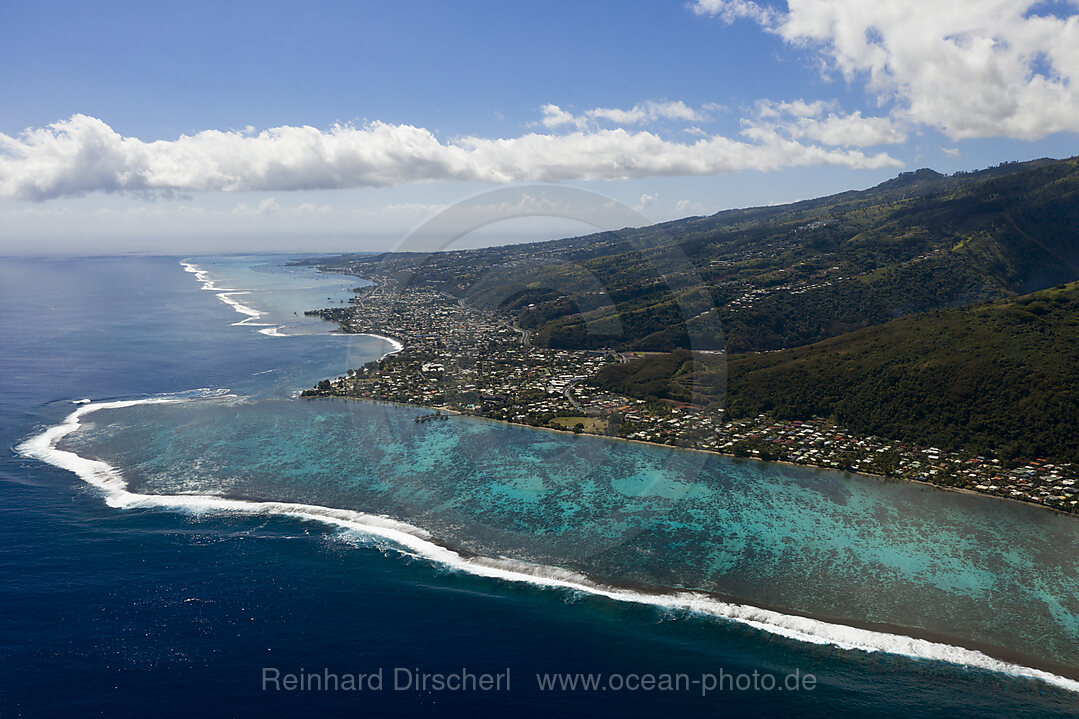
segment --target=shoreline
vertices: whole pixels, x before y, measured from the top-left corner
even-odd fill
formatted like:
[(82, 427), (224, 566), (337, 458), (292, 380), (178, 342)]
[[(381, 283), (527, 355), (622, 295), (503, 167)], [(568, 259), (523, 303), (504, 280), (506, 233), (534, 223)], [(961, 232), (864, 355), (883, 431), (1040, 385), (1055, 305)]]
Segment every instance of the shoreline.
[[(809, 462), (801, 463), (785, 459), (765, 459), (753, 455), (741, 456), (733, 453), (712, 449), (601, 434), (585, 430), (579, 433), (591, 436), (633, 442), (654, 446), (708, 453), (733, 459), (749, 459), (792, 466), (834, 471), (892, 481), (909, 482), (933, 488), (1009, 501), (1028, 506), (1036, 506), (1062, 515), (1079, 516), (1079, 511), (1063, 509), (1031, 498), (1021, 498), (983, 491), (966, 486), (956, 486), (905, 476), (888, 476), (871, 472), (852, 470), (847, 468)], [(337, 323), (340, 334), (359, 334), (378, 337), (393, 342), (395, 350), (380, 357), (379, 362), (387, 356), (405, 350), (405, 343), (401, 340), (373, 333), (349, 331), (342, 320), (326, 318)], [(502, 422), (506, 424), (576, 434), (571, 430), (531, 424), (473, 414), (466, 410), (454, 410), (457, 414)], [(321, 396), (374, 401), (391, 401), (368, 397), (353, 397), (335, 394)], [(434, 409), (446, 409), (428, 405), (394, 402), (399, 405)], [(376, 288), (380, 285), (373, 280), (355, 275), (351, 275), (369, 283)], [(318, 398), (320, 395), (310, 395), (304, 398)]]
[(743, 457), (710, 449), (667, 444), (623, 437), (598, 434), (586, 431), (576, 433), (569, 429), (557, 429), (552, 427), (540, 426), (483, 416), (449, 408), (431, 405), (420, 405), (366, 397), (356, 397), (332, 394), (328, 395), (302, 397), (306, 400), (333, 399), (387, 404), (402, 407), (446, 412), (455, 415), (517, 427), (553, 432), (560, 435), (579, 436), (633, 443), (671, 450), (703, 453), (739, 461), (745, 460), (822, 471), (827, 471), (892, 482), (911, 483), (938, 490), (955, 492), (971, 496), (1005, 501), (1049, 511), (1058, 515), (1076, 518), (1076, 513), (1068, 512), (1043, 504), (964, 488), (931, 483), (923, 480), (892, 477), (866, 472), (857, 472), (846, 469), (809, 463), (802, 464), (785, 460), (768, 460), (753, 456)]
[[(251, 294), (253, 290), (227, 287), (218, 287), (215, 280), (210, 278), (209, 271), (191, 261), (194, 257), (186, 257), (178, 262), (185, 272), (192, 274), (201, 285), (200, 289), (213, 292), (218, 299), (239, 314), (244, 315), (245, 319), (230, 323), (233, 326), (262, 327), (256, 331), (268, 337), (288, 337), (299, 336), (306, 333), (290, 334), (279, 330), (289, 327), (289, 323), (266, 323), (257, 321), (268, 313), (254, 308), (233, 299), (233, 295), (244, 295)], [(404, 347), (403, 343), (394, 338), (371, 334), (369, 335), (388, 341), (397, 348), (391, 354), (401, 351)], [(366, 333), (346, 333), (339, 329), (321, 334), (368, 334)], [(362, 281), (368, 281), (361, 277), (355, 277)]]
[(377, 361), (380, 361), (386, 357), (400, 352), (404, 350), (405, 346), (403, 342), (397, 338), (371, 333), (352, 333), (339, 330), (329, 334), (339, 334), (353, 336), (366, 336), (380, 339), (390, 343), (393, 348), (392, 350), (380, 356)]
[[(695, 617), (719, 619), (797, 642), (871, 653), (879, 651), (910, 658), (943, 662), (960, 670), (972, 670), (1043, 682), (1073, 694), (1079, 693), (1079, 668), (1057, 669), (1052, 663), (1009, 653), (1005, 647), (992, 647), (992, 654), (965, 646), (935, 642), (931, 633), (899, 627), (896, 633), (881, 632), (886, 626), (854, 621), (840, 624), (798, 613), (780, 613), (765, 606), (726, 603), (722, 595), (668, 587), (648, 587), (648, 595), (629, 586), (622, 588), (598, 582), (573, 570), (475, 555), (453, 550), (425, 530), (389, 517), (324, 506), (207, 495), (149, 495), (131, 491), (119, 468), (57, 447), (64, 436), (79, 430), (81, 417), (103, 409), (119, 409), (134, 404), (200, 399), (181, 393), (132, 400), (96, 402), (77, 400), (76, 409), (54, 425), (42, 428), (17, 446), (18, 453), (73, 472), (77, 478), (102, 492), (107, 505), (118, 509), (141, 508), (200, 513), (229, 513), (234, 512), (275, 516), (319, 523), (333, 539), (334, 530), (387, 538), (396, 552), (414, 552), (428, 561), (476, 576), (523, 584), (533, 588), (548, 588), (652, 607), (658, 611), (691, 612)], [(423, 405), (385, 401), (390, 404), (417, 409), (428, 409), (536, 429), (533, 425), (477, 416), (446, 408), (429, 408)], [(637, 440), (627, 440), (669, 449), (689, 449), (724, 456), (722, 452)], [(396, 347), (401, 342), (376, 334)], [(567, 434), (566, 430), (547, 427), (539, 428)]]
[[(1026, 679), (1040, 681), (1072, 694), (1079, 694), (1079, 668), (1027, 657), (1004, 647), (973, 641), (960, 644), (953, 638), (928, 630), (855, 620), (820, 618), (808, 614), (748, 603), (718, 592), (629, 583), (608, 583), (577, 570), (507, 558), (478, 555), (458, 550), (426, 530), (393, 517), (319, 505), (212, 495), (146, 494), (131, 491), (120, 470), (100, 460), (90, 459), (56, 446), (67, 435), (80, 429), (82, 416), (104, 409), (119, 409), (140, 404), (181, 402), (199, 399), (199, 395), (182, 393), (131, 400), (81, 403), (58, 424), (49, 426), (18, 444), (17, 453), (69, 471), (104, 494), (106, 505), (119, 509), (148, 508), (196, 512), (237, 512), (286, 517), (382, 537), (433, 562), (477, 576), (548, 589), (582, 592), (587, 595), (669, 611), (686, 611), (703, 618), (726, 620), (793, 641), (868, 653), (880, 652)], [(226, 392), (202, 394), (201, 398), (229, 396)]]

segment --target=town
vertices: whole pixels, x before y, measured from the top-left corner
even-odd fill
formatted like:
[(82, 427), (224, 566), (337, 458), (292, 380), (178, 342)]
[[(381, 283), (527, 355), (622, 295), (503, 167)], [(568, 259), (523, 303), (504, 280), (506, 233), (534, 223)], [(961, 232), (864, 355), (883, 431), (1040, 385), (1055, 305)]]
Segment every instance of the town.
[(397, 340), (404, 348), (303, 392), (303, 397), (341, 397), (391, 402), (576, 433), (585, 433), (771, 461), (779, 461), (917, 481), (1045, 505), (1066, 512), (1079, 512), (1079, 467), (1037, 459), (1016, 462), (967, 453), (946, 451), (872, 436), (860, 436), (823, 417), (781, 420), (765, 414), (752, 417), (728, 417), (724, 408), (621, 396), (598, 388), (589, 382), (605, 364), (631, 361), (634, 354), (607, 350), (571, 350), (534, 347), (528, 332), (516, 326), (511, 319), (478, 309), (435, 289), (401, 288), (388, 281), (358, 289), (348, 305), (307, 312), (339, 324), (343, 332), (379, 335)]

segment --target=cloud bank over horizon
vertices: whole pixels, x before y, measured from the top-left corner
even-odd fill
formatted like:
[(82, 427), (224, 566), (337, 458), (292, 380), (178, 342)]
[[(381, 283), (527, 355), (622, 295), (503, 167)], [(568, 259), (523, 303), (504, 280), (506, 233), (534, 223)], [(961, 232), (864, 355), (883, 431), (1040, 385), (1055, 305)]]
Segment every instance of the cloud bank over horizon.
[[(694, 0), (676, 10), (705, 30), (752, 36), (752, 43), (777, 45), (776, 65), (795, 60), (810, 79), (782, 88), (773, 74), (767, 91), (750, 84), (731, 96), (682, 87), (683, 98), (625, 98), (621, 108), (610, 103), (552, 102), (547, 90), (517, 102), (512, 124), (484, 129), (474, 102), (455, 136), (442, 136), (423, 113), (403, 113), (407, 122), (368, 121), (320, 126), (292, 123), (266, 129), (213, 129), (162, 138), (127, 137), (93, 114), (76, 113), (46, 125), (52, 112), (25, 131), (0, 134), (0, 201), (37, 202), (103, 193), (144, 199), (196, 193), (309, 191), (410, 186), (426, 183), (621, 182), (659, 178), (715, 177), (745, 172), (776, 172), (808, 167), (863, 171), (903, 168), (928, 156), (959, 158), (961, 142), (988, 138), (1024, 141), (1069, 138), (1079, 131), (1079, 0)], [(252, 217), (271, 214), (256, 204), (241, 210)], [(305, 109), (293, 123), (313, 116)], [(710, 78), (711, 65), (696, 65)], [(783, 99), (761, 98), (770, 91)]]
[[(745, 133), (745, 141), (711, 134), (689, 142), (670, 140), (653, 131), (603, 127), (577, 128), (567, 132), (530, 133), (510, 138), (463, 137), (443, 142), (428, 128), (374, 121), (360, 126), (340, 124), (324, 130), (309, 126), (284, 126), (256, 132), (208, 130), (173, 140), (148, 141), (121, 135), (100, 119), (78, 113), (68, 119), (12, 136), (0, 133), (0, 198), (39, 201), (98, 192), (165, 194), (174, 192), (323, 190), (431, 182), (473, 182), (488, 183), (623, 180), (647, 177), (712, 175), (751, 170), (765, 171), (809, 165), (836, 165), (851, 168), (899, 167), (903, 164), (884, 153), (867, 154), (858, 149), (838, 148), (832, 143), (813, 144), (768, 129)], [(629, 111), (597, 110), (594, 116), (636, 123), (646, 119), (650, 110), (638, 108)], [(674, 111), (651, 111), (653, 117), (691, 119), (694, 111), (678, 102)]]

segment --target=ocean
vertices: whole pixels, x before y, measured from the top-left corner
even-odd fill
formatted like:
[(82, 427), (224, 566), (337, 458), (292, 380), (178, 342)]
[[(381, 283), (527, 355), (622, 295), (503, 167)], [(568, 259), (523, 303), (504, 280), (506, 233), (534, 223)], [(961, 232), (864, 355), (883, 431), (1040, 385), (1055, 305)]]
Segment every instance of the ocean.
[[(290, 266), (288, 254), (216, 257), (0, 258), (0, 430), (8, 448), (0, 459), (0, 660), (0, 716), (275, 716), (317, 712), (465, 716), (494, 711), (560, 716), (594, 712), (726, 716), (1074, 716), (1079, 710), (1079, 522), (1036, 507), (907, 483), (517, 427), (469, 417), (417, 425), (422, 409), (365, 402), (296, 399), (298, 391), (397, 349), (385, 338), (331, 334), (332, 326), (302, 311), (340, 303), (361, 280)], [(339, 678), (361, 676), (360, 689), (342, 689)], [(504, 678), (497, 689), (479, 686), (484, 675)]]

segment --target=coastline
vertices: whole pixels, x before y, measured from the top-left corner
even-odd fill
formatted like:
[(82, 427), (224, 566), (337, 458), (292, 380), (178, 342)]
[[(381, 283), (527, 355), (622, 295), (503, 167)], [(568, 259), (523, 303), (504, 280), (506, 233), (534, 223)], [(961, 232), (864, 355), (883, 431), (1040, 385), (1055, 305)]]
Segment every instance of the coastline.
[(209, 272), (189, 261), (190, 257), (179, 262), (184, 271), (195, 275), (196, 280), (202, 284), (201, 289), (215, 292), (216, 297), (239, 314), (246, 315), (245, 319), (231, 324), (234, 326), (245, 326), (264, 327), (258, 332), (268, 336), (287, 336), (282, 333), (276, 332), (277, 326), (257, 322), (265, 313), (232, 299), (232, 295), (239, 295), (250, 294), (250, 290), (217, 287), (215, 281), (209, 278)]
[(739, 456), (714, 450), (657, 443), (649, 441), (618, 437), (609, 437), (583, 432), (581, 434), (638, 443), (678, 450), (701, 452), (736, 460), (745, 460), (762, 462), (768, 464), (780, 464), (788, 466), (841, 473), (887, 481), (912, 483), (939, 490), (961, 493), (967, 495), (1013, 502), (1028, 507), (1037, 507), (1064, 516), (1076, 518), (1076, 514), (1039, 503), (1020, 500), (1009, 497), (964, 488), (932, 483), (914, 478), (894, 477), (867, 472), (857, 472), (846, 469), (809, 463), (800, 464), (786, 460), (768, 460), (753, 456)]
[(380, 356), (379, 360), (391, 355), (401, 352), (405, 347), (404, 343), (400, 340), (396, 338), (372, 333), (350, 333), (339, 330), (329, 334), (340, 334), (354, 336), (366, 336), (380, 339), (389, 343), (393, 346), (392, 350)]
[[(860, 475), (868, 477), (898, 481), (909, 481), (916, 484), (934, 488), (972, 494), (972, 496), (991, 497), (995, 499), (1011, 501), (1026, 505), (1034, 505), (1056, 513), (1077, 516), (1079, 512), (1074, 508), (1063, 508), (1060, 504), (1065, 501), (1064, 495), (1059, 492), (1051, 497), (1062, 500), (1056, 504), (1040, 499), (1047, 494), (1043, 491), (1036, 497), (1033, 489), (1028, 492), (1019, 492), (1019, 497), (1014, 490), (1012, 494), (998, 493), (973, 487), (968, 474), (967, 486), (960, 486), (953, 484), (946, 484), (917, 476), (911, 476), (912, 472), (897, 473), (892, 476), (861, 470), (853, 470), (833, 464), (826, 464), (809, 461), (793, 461), (789, 459), (764, 459), (751, 453), (747, 455), (739, 455), (732, 451), (727, 452), (714, 448), (706, 448), (657, 442), (650, 439), (642, 439), (602, 434), (584, 429), (580, 434), (615, 439), (622, 439), (628, 442), (636, 442), (657, 447), (664, 447), (712, 453), (711, 455), (736, 459), (753, 459), (765, 462), (772, 462), (794, 466), (809, 467), (818, 470), (826, 470)], [(394, 342), (395, 351), (380, 357), (380, 361), (389, 354), (395, 354), (405, 349), (405, 342), (396, 338), (389, 338), (366, 331), (356, 331), (360, 328), (352, 328), (346, 317), (336, 316), (324, 316), (325, 320), (337, 323), (341, 334), (361, 334), (382, 338)], [(533, 424), (506, 419), (483, 416), (466, 409), (456, 410), (461, 415), (525, 426), (530, 428), (577, 434), (568, 429), (564, 430), (538, 424)], [(385, 399), (374, 397), (351, 396), (344, 394), (338, 394), (332, 388), (324, 391), (328, 394), (320, 395), (316, 393), (305, 395), (305, 398), (316, 398), (320, 396), (331, 396), (352, 399), (365, 399), (376, 402), (385, 401)], [(430, 409), (446, 409), (440, 407), (404, 402), (402, 406), (420, 407)], [(995, 484), (1000, 477), (993, 477), (992, 480), (984, 477), (984, 483), (988, 485)], [(378, 287), (379, 283), (357, 275), (359, 279), (371, 283), (373, 287)], [(918, 460), (924, 460), (919, 453), (912, 450), (909, 455), (913, 454)], [(831, 457), (826, 456), (818, 458), (826, 462)], [(1073, 501), (1071, 505), (1075, 506), (1077, 502)], [(1045, 481), (1042, 476), (1038, 481)], [(1060, 491), (1060, 486), (1053, 488)], [(1039, 485), (1033, 486), (1036, 490)], [(1060, 476), (1055, 479), (1060, 481)], [(1027, 483), (1026, 487), (1032, 486)], [(1047, 485), (1040, 485), (1043, 488)], [(343, 377), (337, 379), (347, 379)], [(1014, 489), (1014, 485), (1009, 488)]]
[[(296, 336), (280, 330), (289, 326), (289, 324), (258, 322), (267, 313), (235, 300), (233, 296), (251, 294), (252, 290), (229, 287), (218, 287), (215, 280), (210, 278), (209, 271), (191, 261), (190, 257), (178, 261), (184, 272), (193, 274), (201, 285), (201, 289), (214, 292), (217, 299), (230, 307), (236, 312), (246, 317), (230, 324), (234, 326), (258, 327), (258, 333), (271, 337), (287, 337)], [(404, 347), (403, 343), (394, 338), (371, 334), (370, 336), (377, 337), (391, 343), (396, 348), (382, 357), (401, 351)], [(347, 333), (337, 329), (323, 334), (368, 334), (366, 333)], [(367, 281), (360, 277), (356, 278), (362, 281)]]
[[(228, 513), (255, 513), (318, 522), (333, 539), (335, 530), (389, 538), (396, 552), (399, 545), (432, 562), (478, 576), (591, 595), (618, 601), (649, 605), (663, 611), (688, 612), (739, 624), (794, 641), (866, 652), (882, 652), (943, 662), (949, 665), (1044, 681), (1070, 692), (1079, 693), (1079, 677), (1072, 677), (1076, 669), (1068, 668), (1063, 674), (1032, 660), (1034, 668), (1023, 665), (1023, 658), (1017, 654), (1014, 661), (999, 658), (1003, 650), (996, 646), (991, 653), (934, 642), (930, 634), (910, 631), (886, 635), (883, 627), (854, 621), (841, 625), (795, 613), (782, 614), (765, 606), (733, 605), (717, 593), (706, 595), (672, 588), (654, 587), (647, 596), (630, 588), (618, 589), (588, 581), (588, 577), (552, 567), (516, 565), (451, 550), (423, 529), (385, 517), (329, 507), (282, 502), (263, 502), (227, 496), (199, 495), (143, 495), (130, 492), (118, 468), (68, 452), (64, 456), (40, 456), (29, 443), (58, 431), (64, 434), (78, 430), (78, 418), (102, 408), (127, 406), (81, 399), (75, 401), (75, 410), (58, 424), (47, 428), (19, 445), (19, 452), (73, 472), (78, 478), (101, 491), (108, 506), (120, 508), (143, 508), (196, 513), (222, 513), (226, 523)], [(725, 456), (722, 452), (630, 439), (668, 449), (690, 449)], [(185, 397), (160, 395), (131, 402), (182, 401)], [(496, 420), (507, 424), (536, 429), (533, 425)], [(451, 409), (436, 408), (444, 412), (472, 416)], [(422, 405), (386, 402), (416, 409)], [(60, 450), (39, 444), (37, 450)], [(57, 441), (63, 436), (52, 434)], [(564, 433), (559, 429), (540, 427)]]
[(48, 427), (17, 445), (17, 453), (69, 471), (104, 494), (106, 505), (117, 509), (156, 508), (197, 513), (240, 513), (283, 516), (386, 539), (406, 553), (414, 553), (436, 563), (480, 577), (586, 594), (615, 601), (649, 606), (668, 611), (681, 611), (738, 623), (788, 640), (869, 653), (881, 652), (1040, 681), (1073, 694), (1079, 694), (1079, 668), (1034, 659), (1002, 647), (976, 642), (957, 644), (955, 639), (919, 629), (852, 620), (821, 618), (802, 613), (744, 602), (718, 592), (603, 582), (578, 571), (506, 558), (475, 555), (460, 551), (421, 528), (391, 517), (320, 505), (208, 495), (159, 495), (131, 492), (120, 470), (102, 461), (86, 458), (56, 446), (63, 437), (78, 430), (83, 416), (104, 409), (119, 409), (141, 404), (182, 402), (215, 397), (233, 397), (225, 391), (193, 392), (138, 399), (79, 404), (58, 424)]
[(922, 480), (888, 476), (866, 472), (856, 472), (846, 469), (809, 463), (802, 464), (785, 460), (768, 460), (753, 456), (740, 456), (715, 450), (653, 442), (645, 440), (598, 434), (586, 431), (574, 432), (570, 429), (558, 429), (551, 427), (534, 425), (478, 415), (442, 406), (411, 404), (381, 399), (330, 394), (321, 396), (304, 396), (305, 400), (332, 399), (386, 404), (415, 409), (435, 411), (512, 426), (552, 432), (564, 436), (580, 436), (640, 444), (669, 450), (697, 452), (739, 461), (754, 461), (800, 468), (841, 473), (892, 482), (911, 483), (938, 490), (960, 493), (965, 495), (1011, 502), (1027, 507), (1036, 507), (1065, 517), (1078, 518), (1075, 513), (1063, 511), (1047, 505), (960, 487), (936, 484)]

